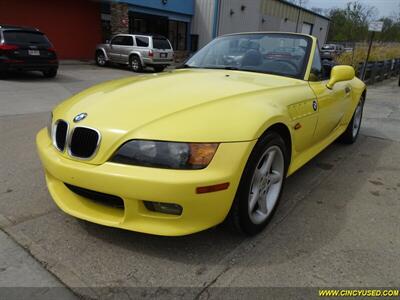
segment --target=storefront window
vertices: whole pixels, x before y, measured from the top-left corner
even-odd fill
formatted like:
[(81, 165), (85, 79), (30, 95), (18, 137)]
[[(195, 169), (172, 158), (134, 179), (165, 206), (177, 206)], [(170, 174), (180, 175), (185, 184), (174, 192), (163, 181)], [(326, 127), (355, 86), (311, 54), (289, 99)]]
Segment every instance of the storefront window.
[(186, 22), (174, 21), (170, 20), (169, 23), (169, 37), (168, 37), (172, 45), (175, 50), (186, 50), (187, 48), (187, 24)]
[(188, 23), (179, 21), (170, 20), (166, 17), (159, 16), (141, 13), (132, 12), (134, 13), (130, 13), (130, 33), (141, 34), (153, 34), (160, 35), (168, 37), (174, 50), (187, 50)]

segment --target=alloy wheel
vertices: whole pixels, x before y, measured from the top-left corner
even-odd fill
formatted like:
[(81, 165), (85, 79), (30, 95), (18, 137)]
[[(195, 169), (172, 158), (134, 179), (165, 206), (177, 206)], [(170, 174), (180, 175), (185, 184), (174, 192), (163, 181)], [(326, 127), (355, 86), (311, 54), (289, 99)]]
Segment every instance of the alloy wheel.
[(357, 107), (354, 115), (353, 126), (352, 135), (353, 133), (353, 138), (355, 138), (357, 136), (361, 126), (362, 115), (363, 105), (362, 101), (360, 101)]
[(248, 210), (251, 221), (255, 224), (259, 224), (265, 221), (273, 210), (279, 198), (282, 187), (284, 172), (284, 156), (281, 149), (277, 146), (270, 146), (261, 157), (254, 172), (251, 184), (250, 193), (248, 199)]

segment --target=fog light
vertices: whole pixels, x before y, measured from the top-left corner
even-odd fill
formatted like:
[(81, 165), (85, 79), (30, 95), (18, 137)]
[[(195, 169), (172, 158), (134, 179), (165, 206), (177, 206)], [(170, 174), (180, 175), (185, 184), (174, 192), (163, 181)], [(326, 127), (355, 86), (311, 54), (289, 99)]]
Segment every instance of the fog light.
[(179, 205), (178, 204), (166, 203), (147, 201), (143, 201), (146, 208), (151, 211), (174, 215), (181, 215), (182, 213), (183, 208)]

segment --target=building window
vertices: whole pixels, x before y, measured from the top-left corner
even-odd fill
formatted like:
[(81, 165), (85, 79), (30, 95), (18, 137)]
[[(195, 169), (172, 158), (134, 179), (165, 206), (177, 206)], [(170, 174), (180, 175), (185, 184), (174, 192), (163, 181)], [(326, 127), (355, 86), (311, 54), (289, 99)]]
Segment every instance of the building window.
[(187, 50), (187, 27), (188, 27), (186, 22), (183, 22), (170, 20), (169, 23), (169, 39), (172, 45), (175, 50)]
[(138, 13), (134, 12), (135, 13), (130, 13), (130, 33), (138, 34), (155, 34), (165, 36), (167, 36), (168, 32), (168, 18), (155, 15), (146, 14), (142, 13)]

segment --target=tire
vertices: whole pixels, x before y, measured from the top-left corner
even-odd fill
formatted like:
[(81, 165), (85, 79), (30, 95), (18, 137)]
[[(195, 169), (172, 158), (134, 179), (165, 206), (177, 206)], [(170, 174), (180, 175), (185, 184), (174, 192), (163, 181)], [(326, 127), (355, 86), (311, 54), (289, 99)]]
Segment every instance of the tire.
[(102, 67), (106, 66), (107, 62), (106, 58), (103, 52), (101, 51), (97, 51), (96, 54), (95, 60), (97, 65), (101, 67)]
[(5, 71), (0, 71), (0, 81), (2, 79), (6, 79), (7, 77), (7, 72)]
[(134, 55), (130, 57), (129, 62), (129, 66), (131, 70), (131, 71), (136, 72), (141, 72), (143, 71), (143, 67), (140, 58), (136, 55)]
[(164, 65), (160, 66), (153, 66), (153, 67), (156, 73), (157, 72), (158, 73), (159, 72), (163, 72), (166, 67), (167, 66), (162, 66)]
[[(271, 131), (266, 133), (258, 142), (252, 151), (242, 175), (237, 192), (228, 216), (228, 221), (235, 231), (247, 235), (254, 235), (262, 231), (268, 225), (274, 214), (279, 203), (284, 185), (287, 172), (289, 159), (287, 146), (281, 136), (275, 132)], [(268, 170), (268, 164), (272, 166)], [(264, 177), (259, 175), (265, 173)]]
[(43, 74), (45, 78), (52, 78), (56, 77), (58, 70), (57, 68), (53, 68), (43, 71)]
[(365, 99), (361, 98), (356, 108), (352, 118), (348, 125), (345, 132), (340, 136), (339, 141), (345, 144), (352, 144), (357, 140), (361, 126), (363, 113), (364, 104), (364, 100)]

